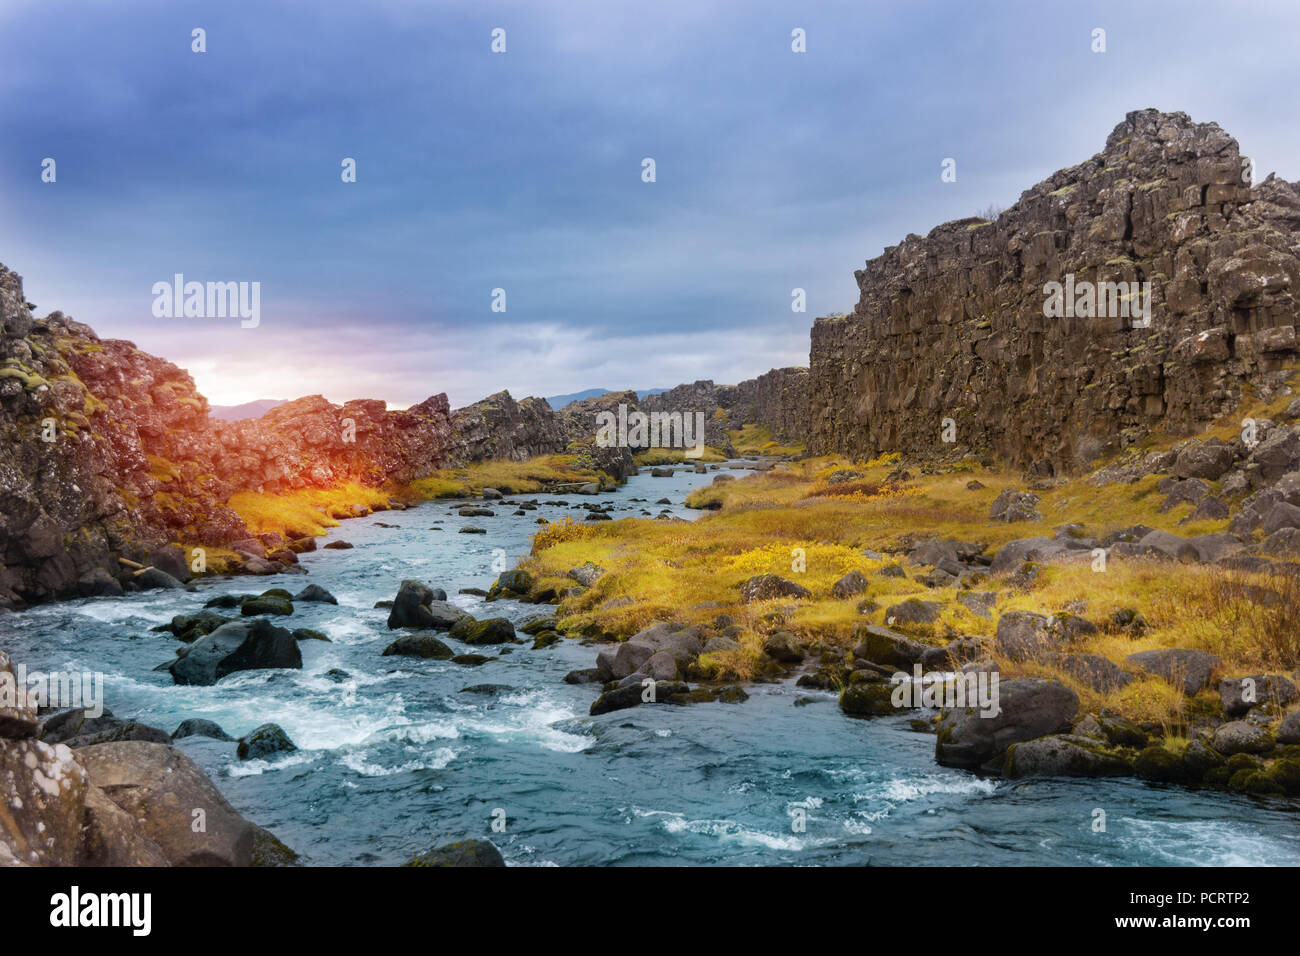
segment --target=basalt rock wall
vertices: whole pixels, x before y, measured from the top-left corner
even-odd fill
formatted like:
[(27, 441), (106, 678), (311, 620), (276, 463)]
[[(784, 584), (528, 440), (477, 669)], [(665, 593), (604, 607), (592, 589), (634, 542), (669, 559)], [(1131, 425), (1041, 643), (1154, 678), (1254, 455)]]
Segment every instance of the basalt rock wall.
[[(1273, 176), (1254, 186), (1236, 141), (1215, 124), (1197, 124), (1183, 113), (1133, 112), (1112, 131), (1102, 152), (1039, 183), (994, 222), (971, 218), (941, 225), (924, 237), (911, 235), (855, 273), (861, 295), (853, 314), (818, 319), (811, 332), (808, 450), (868, 457), (883, 450), (926, 456), (955, 449), (992, 453), (1009, 463), (1069, 472), (1139, 441), (1156, 427), (1184, 435), (1237, 408), (1248, 387), (1267, 397), (1281, 386), (1285, 367), (1297, 361), (1297, 293), (1300, 289), (1300, 189)], [(1116, 283), (1104, 306), (1090, 311), (1077, 293), (1075, 316), (1047, 317), (1044, 307), (1053, 283)], [(1149, 323), (1140, 311), (1141, 300), (1123, 298), (1150, 283)], [(944, 419), (953, 419), (955, 443), (943, 444)]]
[(807, 368), (792, 367), (772, 370), (756, 378), (733, 385), (716, 386), (710, 379), (680, 385), (665, 392), (649, 396), (641, 401), (641, 410), (687, 413), (704, 412), (706, 425), (706, 444), (721, 448), (730, 447), (728, 431), (748, 425), (767, 426), (776, 440), (789, 443), (802, 441), (806, 432), (809, 372)]

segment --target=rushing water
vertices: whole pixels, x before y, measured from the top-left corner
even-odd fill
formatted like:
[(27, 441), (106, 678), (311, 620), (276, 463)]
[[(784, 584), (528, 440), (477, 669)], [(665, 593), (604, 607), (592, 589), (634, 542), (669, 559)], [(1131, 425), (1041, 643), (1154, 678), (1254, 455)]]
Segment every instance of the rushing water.
[[(597, 648), (571, 641), (537, 652), (525, 644), (480, 667), (380, 655), (394, 637), (375, 601), (393, 598), (403, 577), (445, 588), (451, 600), (477, 616), (526, 617), (540, 608), (455, 593), (492, 582), (493, 548), (515, 557), (526, 554), (537, 517), (582, 516), (578, 509), (544, 505), (520, 518), (498, 504), (496, 517), (460, 519), (452, 502), (346, 521), (329, 536), (357, 546), (300, 556), (310, 574), (217, 580), (199, 585), (199, 593), (160, 591), (63, 603), (0, 617), (3, 645), (29, 669), (103, 672), (107, 706), (117, 715), (172, 730), (186, 717), (209, 717), (235, 738), (268, 721), (280, 724), (301, 750), (269, 761), (238, 761), (234, 744), (189, 737), (177, 743), (210, 774), (234, 806), (316, 864), (396, 864), (435, 845), (471, 837), (490, 838), (512, 864), (933, 864), (1294, 864), (1300, 861), (1297, 802), (1159, 787), (1131, 780), (993, 780), (935, 765), (933, 736), (912, 731), (906, 717), (859, 720), (842, 716), (833, 694), (794, 687), (793, 680), (751, 688), (747, 702), (641, 707), (592, 718), (587, 711), (599, 688), (563, 684), (566, 671), (592, 666)], [(302, 641), (303, 669), (243, 672), (210, 687), (179, 687), (154, 667), (173, 658), (176, 640), (149, 628), (200, 608), (211, 596), (281, 586), (295, 592), (310, 581), (330, 589), (340, 605), (298, 603), (292, 617), (274, 623), (323, 630), (334, 642)], [(567, 500), (611, 502), (622, 516), (662, 507), (628, 500), (670, 497), (675, 515), (696, 517), (680, 505), (688, 489), (710, 479), (682, 471), (671, 478), (634, 477), (616, 493)], [(491, 683), (512, 688), (494, 695), (461, 692), (467, 686)], [(1106, 810), (1106, 833), (1092, 832), (1096, 808)], [(489, 530), (487, 536), (456, 533), (467, 522)], [(490, 828), (504, 810), (505, 832)]]

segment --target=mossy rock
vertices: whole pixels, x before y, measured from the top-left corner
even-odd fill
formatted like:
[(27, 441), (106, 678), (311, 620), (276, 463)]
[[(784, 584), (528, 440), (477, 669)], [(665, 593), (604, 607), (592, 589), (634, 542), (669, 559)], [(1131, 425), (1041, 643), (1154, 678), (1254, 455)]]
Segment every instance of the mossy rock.
[(1202, 779), (1202, 784), (1209, 787), (1222, 788), (1227, 787), (1231, 773), (1226, 764), (1213, 768), (1205, 773)]
[(436, 848), (413, 858), (402, 866), (409, 867), (466, 867), (505, 866), (504, 860), (499, 852), (492, 844), (482, 840), (466, 840)]
[(562, 635), (552, 630), (539, 632), (535, 635), (532, 647), (533, 650), (539, 650), (547, 648), (562, 641)]
[(296, 865), (300, 856), (268, 831), (258, 827), (255, 832), (250, 867), (283, 867)]
[(1232, 776), (1244, 770), (1261, 771), (1266, 767), (1261, 759), (1250, 754), (1240, 753), (1228, 758), (1227, 766)]
[(1284, 795), (1285, 791), (1281, 785), (1267, 773), (1256, 770), (1247, 770), (1243, 769), (1232, 774), (1228, 782), (1230, 789), (1239, 792), (1255, 795)]
[(1268, 772), (1271, 779), (1275, 782), (1289, 795), (1300, 795), (1300, 759), (1288, 758), (1275, 761)]
[(528, 618), (518, 626), (517, 631), (533, 636), (548, 631), (553, 631), (556, 623), (554, 615), (550, 614), (538, 614)]
[(899, 709), (892, 702), (893, 686), (887, 682), (877, 681), (864, 681), (848, 684), (839, 695), (839, 708), (846, 714), (853, 716), (880, 716), (898, 713)]
[(1140, 748), (1146, 747), (1148, 740), (1147, 735), (1132, 721), (1124, 717), (1109, 715), (1099, 715), (1096, 719), (1107, 739), (1112, 745), (1123, 747)]
[(491, 601), (510, 596), (526, 596), (533, 585), (533, 577), (528, 572), (517, 569), (501, 573), (489, 590), (485, 600)]
[(247, 600), (241, 604), (241, 615), (248, 616), (266, 614), (287, 616), (293, 614), (294, 608), (290, 600), (276, 596), (268, 597), (262, 596)]
[(1192, 741), (1185, 750), (1182, 759), (1189, 776), (1203, 782), (1209, 782), (1205, 779), (1212, 773), (1221, 769), (1227, 773), (1227, 760), (1221, 755), (1200, 741)]
[(449, 630), (450, 637), (472, 645), (489, 645), (518, 642), (512, 622), (508, 618), (501, 617), (479, 620), (468, 616), (459, 620)]
[(1175, 753), (1160, 745), (1154, 745), (1141, 750), (1134, 761), (1133, 770), (1138, 777), (1149, 781), (1172, 783), (1194, 783), (1200, 779), (1190, 777), (1189, 771), (1180, 754)]
[(276, 597), (288, 600), (292, 600), (292, 595), (288, 590), (281, 588), (273, 588), (263, 592), (262, 591), (261, 597)]

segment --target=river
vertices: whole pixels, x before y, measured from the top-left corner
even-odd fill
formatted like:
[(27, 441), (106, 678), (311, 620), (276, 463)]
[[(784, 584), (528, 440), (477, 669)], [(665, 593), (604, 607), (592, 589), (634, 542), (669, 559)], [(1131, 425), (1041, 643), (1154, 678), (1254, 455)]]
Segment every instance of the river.
[[(597, 648), (570, 641), (536, 652), (527, 643), (480, 667), (380, 655), (395, 635), (375, 601), (393, 598), (403, 577), (422, 579), (474, 615), (524, 619), (539, 607), (458, 594), (459, 588), (489, 586), (495, 548), (515, 559), (527, 552), (538, 515), (555, 520), (578, 509), (544, 505), (520, 517), (495, 504), (496, 518), (459, 518), (455, 502), (430, 502), (413, 509), (346, 521), (328, 536), (354, 543), (354, 550), (320, 550), (300, 557), (309, 574), (202, 581), (198, 592), (162, 591), (64, 602), (0, 617), (4, 646), (29, 669), (103, 672), (106, 704), (115, 713), (172, 731), (186, 717), (208, 717), (235, 738), (268, 721), (281, 725), (300, 749), (269, 761), (238, 761), (234, 744), (189, 737), (176, 744), (207, 771), (236, 809), (298, 851), (307, 865), (392, 865), (437, 845), (473, 837), (491, 839), (511, 865), (1030, 865), (1263, 865), (1300, 863), (1300, 803), (1163, 787), (1127, 779), (992, 779), (935, 765), (933, 736), (911, 730), (907, 717), (855, 720), (840, 714), (834, 694), (794, 687), (793, 679), (750, 688), (747, 702), (638, 707), (593, 718), (587, 711), (599, 688), (561, 682), (566, 671), (592, 666)], [(210, 687), (179, 687), (154, 667), (174, 657), (175, 638), (149, 629), (216, 596), (284, 587), (295, 593), (311, 581), (332, 591), (340, 605), (297, 603), (294, 616), (273, 623), (323, 630), (334, 642), (302, 641), (304, 669), (243, 672)], [(657, 479), (645, 472), (614, 492), (577, 501), (610, 502), (619, 516), (662, 507), (628, 500), (671, 498), (675, 515), (699, 517), (681, 504), (689, 489), (710, 480), (686, 471)], [(512, 688), (492, 695), (462, 691), (482, 683)], [(1093, 832), (1096, 809), (1106, 811), (1106, 832)], [(467, 522), (489, 530), (486, 535), (456, 533)]]

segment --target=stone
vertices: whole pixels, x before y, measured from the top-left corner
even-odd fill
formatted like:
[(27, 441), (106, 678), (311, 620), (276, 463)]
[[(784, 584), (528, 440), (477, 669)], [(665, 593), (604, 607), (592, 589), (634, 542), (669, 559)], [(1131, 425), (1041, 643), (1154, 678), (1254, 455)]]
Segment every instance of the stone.
[(491, 645), (518, 642), (513, 624), (508, 618), (502, 617), (478, 620), (467, 615), (455, 623), (448, 632), (450, 637), (472, 645)]
[(206, 719), (192, 718), (182, 722), (170, 736), (173, 741), (193, 736), (201, 736), (223, 741), (231, 741), (235, 738), (230, 737), (217, 723)]
[(887, 608), (885, 612), (885, 621), (888, 626), (901, 626), (911, 624), (923, 624), (935, 622), (944, 608), (943, 603), (912, 598)]
[(182, 649), (182, 656), (170, 665), (169, 670), (176, 684), (209, 685), (236, 671), (269, 668), (302, 668), (302, 658), (297, 642), (288, 630), (271, 625), (264, 617), (247, 622), (238, 621), (225, 624)]
[(990, 509), (989, 519), (996, 521), (1015, 522), (1040, 520), (1042, 516), (1035, 510), (1035, 506), (1041, 499), (1035, 494), (1014, 489), (1005, 489), (994, 501)]
[(286, 733), (274, 723), (261, 725), (243, 737), (239, 739), (236, 753), (239, 760), (264, 759), (280, 753), (294, 752), (298, 749)]
[(858, 641), (853, 648), (853, 654), (857, 658), (879, 664), (892, 666), (906, 669), (919, 662), (926, 649), (924, 645), (917, 643), (900, 633), (878, 625), (867, 625), (857, 632)]
[[(143, 834), (158, 847), (172, 866), (251, 866), (256, 828), (232, 808), (212, 783), (185, 753), (168, 745), (140, 742), (105, 743), (78, 751), (77, 759), (85, 768), (89, 780), (130, 817), (138, 821)], [(195, 832), (193, 810), (204, 809), (204, 832)]]
[(971, 768), (982, 766), (1000, 755), (1011, 745), (1068, 730), (1078, 708), (1078, 696), (1060, 682), (1039, 678), (1016, 678), (999, 681), (999, 715), (985, 718), (974, 708), (944, 709), (939, 722), (935, 760), (942, 765)]
[(1181, 689), (1188, 695), (1193, 695), (1209, 685), (1213, 671), (1222, 664), (1221, 659), (1208, 652), (1192, 649), (1156, 649), (1131, 654), (1126, 658), (1126, 662), (1165, 679)]
[(337, 600), (330, 592), (316, 584), (310, 584), (293, 596), (292, 600), (298, 602), (309, 602), (338, 604)]
[(502, 867), (506, 865), (499, 851), (488, 841), (474, 839), (462, 841), (438, 847), (417, 856), (402, 865), (406, 867)]
[(740, 584), (740, 588), (743, 601), (749, 603), (780, 598), (807, 598), (812, 596), (806, 588), (773, 574), (763, 574), (748, 579)]
[(402, 636), (388, 645), (382, 653), (382, 656), (407, 656), (428, 659), (451, 659), (454, 655), (453, 650), (431, 633), (416, 633)]
[(837, 599), (845, 599), (865, 593), (868, 585), (867, 580), (861, 572), (855, 570), (849, 572), (839, 579), (832, 585), (831, 592), (832, 596)]
[(1231, 717), (1238, 717), (1246, 714), (1254, 706), (1269, 703), (1285, 707), (1297, 700), (1297, 686), (1282, 675), (1255, 674), (1244, 677), (1221, 680), (1217, 686), (1224, 713)]
[(1259, 754), (1273, 750), (1274, 742), (1267, 730), (1246, 721), (1232, 721), (1219, 726), (1214, 733), (1210, 744), (1216, 752), (1229, 757), (1240, 753)]
[(1132, 769), (1131, 764), (1121, 756), (1106, 750), (1094, 740), (1069, 734), (1055, 734), (1011, 745), (1006, 752), (1005, 775), (1012, 779), (1036, 776), (1068, 776), (1095, 777), (1128, 775)]
[(1101, 693), (1111, 693), (1123, 688), (1133, 681), (1133, 676), (1102, 655), (1093, 653), (1073, 653), (1054, 658), (1053, 662), (1057, 668), (1081, 683)]
[(1023, 661), (1042, 655), (1055, 647), (1056, 643), (1049, 628), (1047, 617), (1041, 614), (1025, 611), (1006, 611), (999, 618), (995, 641), (997, 651), (1012, 661)]

